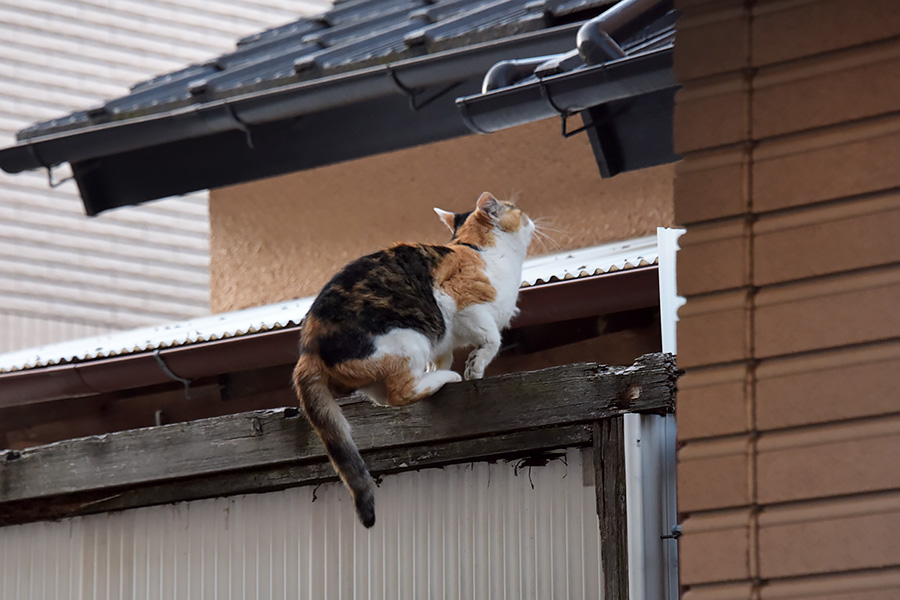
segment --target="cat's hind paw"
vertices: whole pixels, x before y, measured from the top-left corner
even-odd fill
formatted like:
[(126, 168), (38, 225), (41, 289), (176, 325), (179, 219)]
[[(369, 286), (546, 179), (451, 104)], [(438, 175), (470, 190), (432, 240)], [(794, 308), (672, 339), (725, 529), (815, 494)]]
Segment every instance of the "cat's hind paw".
[(414, 390), (414, 394), (421, 397), (426, 397), (435, 393), (448, 383), (454, 383), (459, 382), (463, 379), (458, 373), (448, 370), (439, 370), (425, 374), (417, 383)]

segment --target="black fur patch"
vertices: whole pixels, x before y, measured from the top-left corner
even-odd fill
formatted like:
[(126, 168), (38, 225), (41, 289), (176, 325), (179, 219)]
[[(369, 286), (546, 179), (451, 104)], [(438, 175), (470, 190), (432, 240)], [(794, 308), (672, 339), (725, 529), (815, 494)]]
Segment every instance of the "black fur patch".
[(451, 250), (443, 246), (399, 245), (392, 248), (363, 257), (348, 264), (323, 288), (309, 311), (332, 333), (323, 335), (318, 341), (319, 354), (326, 365), (331, 366), (347, 360), (365, 358), (374, 351), (374, 338), (397, 328), (413, 329), (436, 341), (444, 335), (445, 329), (443, 318), (434, 296), (433, 270)]
[(474, 211), (470, 211), (463, 213), (454, 213), (454, 217), (453, 232), (452, 239), (456, 239), (459, 229), (465, 222), (472, 213)]

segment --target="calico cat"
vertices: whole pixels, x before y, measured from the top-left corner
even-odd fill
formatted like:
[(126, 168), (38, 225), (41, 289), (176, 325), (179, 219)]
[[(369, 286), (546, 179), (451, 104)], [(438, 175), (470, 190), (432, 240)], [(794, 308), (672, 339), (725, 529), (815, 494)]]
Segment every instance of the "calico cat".
[(501, 332), (515, 315), (523, 261), (536, 226), (519, 208), (484, 192), (471, 212), (459, 214), (434, 209), (454, 235), (449, 245), (400, 244), (350, 262), (322, 288), (301, 325), (300, 357), (293, 374), (294, 388), (307, 417), (321, 439), (335, 469), (352, 494), (359, 519), (367, 528), (374, 525), (374, 482), (350, 435), (350, 427), (334, 398), (357, 390), (383, 405), (402, 406), (414, 403), (438, 391), (444, 384), (461, 381), (461, 376), (451, 369), (454, 348), (474, 346), (465, 364), (465, 379), (479, 379), (500, 348)]

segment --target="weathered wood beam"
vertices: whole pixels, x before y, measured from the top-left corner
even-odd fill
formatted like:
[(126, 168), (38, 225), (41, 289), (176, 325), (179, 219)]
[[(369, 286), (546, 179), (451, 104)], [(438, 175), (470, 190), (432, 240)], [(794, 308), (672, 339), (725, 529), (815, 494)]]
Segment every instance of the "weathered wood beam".
[[(338, 480), (329, 462), (323, 460), (311, 463), (276, 465), (266, 468), (223, 473), (201, 478), (167, 481), (115, 490), (97, 490), (59, 496), (12, 502), (0, 506), (0, 526), (38, 520), (56, 519), (153, 505), (248, 493), (274, 491), (300, 485), (315, 485)], [(413, 446), (376, 450), (365, 453), (367, 464), (374, 476), (426, 468), (434, 468), (466, 462), (531, 457), (553, 449), (589, 446), (593, 437), (590, 424), (568, 425), (433, 445)]]
[(629, 594), (626, 485), (625, 458), (624, 417), (619, 416), (612, 418), (593, 422), (593, 452), (597, 506), (599, 521), (601, 544), (601, 560), (603, 571), (604, 591), (603, 598), (616, 599), (627, 599)]
[[(333, 478), (320, 442), (297, 408), (286, 408), (245, 413), (64, 441), (21, 451), (0, 453), (0, 520), (7, 507), (41, 499), (72, 499), (78, 497), (109, 498), (103, 506), (120, 508), (141, 504), (112, 502), (128, 490), (164, 487), (165, 493), (133, 494), (151, 503), (278, 488)], [(672, 356), (657, 354), (644, 356), (631, 367), (612, 367), (585, 363), (450, 385), (430, 399), (402, 409), (388, 409), (357, 402), (342, 407), (354, 429), (354, 437), (375, 472), (385, 472), (427, 466), (427, 453), (452, 449), (459, 461), (529, 450), (528, 445), (549, 448), (555, 443), (548, 435), (527, 437), (523, 432), (546, 429), (569, 432), (559, 437), (557, 447), (564, 447), (573, 427), (629, 412), (671, 412), (677, 371)]]

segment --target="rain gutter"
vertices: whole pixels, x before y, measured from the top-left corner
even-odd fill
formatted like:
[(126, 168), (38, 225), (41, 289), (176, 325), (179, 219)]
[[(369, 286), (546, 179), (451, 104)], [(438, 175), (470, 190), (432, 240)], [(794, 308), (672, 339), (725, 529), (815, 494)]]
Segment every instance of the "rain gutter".
[[(167, 383), (188, 381), (225, 374), (290, 364), (297, 359), (298, 326), (271, 331), (115, 357), (0, 374), (0, 411), (47, 402), (143, 388)], [(657, 266), (647, 266), (594, 276), (523, 288), (519, 297), (520, 315), (513, 321), (512, 328), (657, 306), (659, 302)]]
[(575, 23), (457, 49), (366, 68), (266, 90), (175, 109), (163, 113), (121, 120), (23, 140), (16, 145), (0, 151), (0, 168), (9, 173), (54, 166), (65, 162), (76, 163), (92, 159), (235, 130), (246, 131), (248, 127), (315, 113), (327, 109), (355, 104), (391, 95), (415, 95), (416, 91), (481, 76), (495, 63), (504, 59), (559, 53), (571, 48), (581, 23)]
[(516, 85), (457, 99), (456, 103), (466, 124), (473, 132), (485, 134), (557, 116), (568, 116), (595, 106), (665, 90), (674, 90), (677, 86), (672, 67), (672, 47), (667, 47), (597, 65), (532, 80)]

